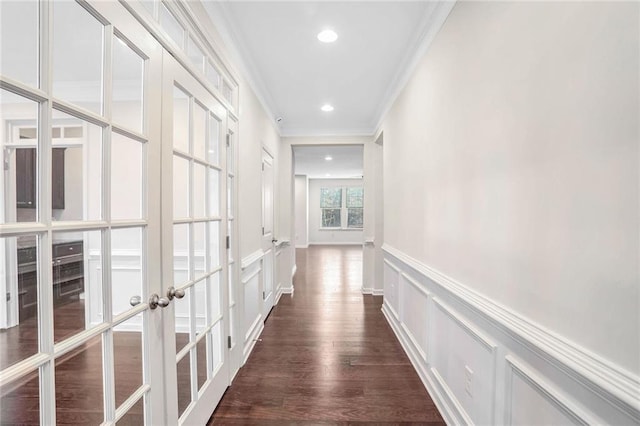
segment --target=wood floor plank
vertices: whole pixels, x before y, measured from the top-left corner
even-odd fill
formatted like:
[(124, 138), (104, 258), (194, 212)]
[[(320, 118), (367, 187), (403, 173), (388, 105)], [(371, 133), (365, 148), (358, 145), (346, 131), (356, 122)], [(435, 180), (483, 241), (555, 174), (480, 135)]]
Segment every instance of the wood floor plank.
[(357, 424), (402, 425), (406, 424), (443, 425), (444, 421), (422, 384), (381, 312), (382, 298), (360, 294), (362, 274), (362, 251), (360, 247), (342, 246), (314, 246), (296, 251), (298, 271), (294, 279), (295, 292), (293, 296), (283, 296), (268, 318), (263, 332), (246, 365), (241, 369), (211, 418), (208, 424), (281, 425), (346, 425)]

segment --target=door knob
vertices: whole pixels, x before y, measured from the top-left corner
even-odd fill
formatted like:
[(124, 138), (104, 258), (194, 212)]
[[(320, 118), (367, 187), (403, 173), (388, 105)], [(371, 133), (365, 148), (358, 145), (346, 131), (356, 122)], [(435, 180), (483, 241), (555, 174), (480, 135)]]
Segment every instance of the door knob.
[(168, 289), (167, 293), (167, 297), (169, 300), (173, 300), (174, 298), (181, 299), (185, 296), (185, 291), (182, 289), (176, 289), (173, 286)]
[(163, 297), (159, 297), (157, 294), (153, 294), (150, 299), (149, 301), (149, 305), (150, 309), (155, 309), (159, 306), (164, 308), (170, 304), (170, 300), (166, 298)]
[(136, 306), (141, 303), (142, 300), (140, 296), (132, 296), (129, 302), (131, 306)]

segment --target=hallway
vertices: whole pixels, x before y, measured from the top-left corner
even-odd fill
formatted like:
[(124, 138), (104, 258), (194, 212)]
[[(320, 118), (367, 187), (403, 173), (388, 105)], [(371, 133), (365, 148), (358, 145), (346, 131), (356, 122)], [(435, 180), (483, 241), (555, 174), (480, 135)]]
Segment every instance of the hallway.
[(240, 371), (220, 403), (209, 424), (250, 423), (258, 424), (308, 421), (321, 422), (397, 422), (444, 423), (380, 310), (382, 298), (361, 294), (362, 274), (362, 250), (360, 246), (312, 246), (307, 249), (296, 249), (297, 272), (294, 280), (295, 292), (293, 297), (284, 295), (266, 321), (265, 328), (247, 363)]

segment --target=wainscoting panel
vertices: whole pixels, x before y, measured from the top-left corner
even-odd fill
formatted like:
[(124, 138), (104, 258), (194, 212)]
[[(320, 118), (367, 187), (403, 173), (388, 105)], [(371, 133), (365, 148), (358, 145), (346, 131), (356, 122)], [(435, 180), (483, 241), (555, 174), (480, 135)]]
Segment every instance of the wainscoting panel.
[(243, 267), (241, 275), (241, 280), (243, 288), (244, 305), (243, 338), (244, 342), (243, 357), (243, 365), (255, 345), (255, 341), (261, 333), (264, 326), (262, 314), (262, 306), (261, 279), (263, 269), (262, 264), (262, 256), (253, 259), (250, 263), (243, 261), (242, 263)]
[(582, 348), (565, 338), (556, 335), (403, 253), (395, 248), (384, 245), (384, 301), (382, 310), (426, 388), (448, 424), (597, 424), (640, 425), (640, 377)]

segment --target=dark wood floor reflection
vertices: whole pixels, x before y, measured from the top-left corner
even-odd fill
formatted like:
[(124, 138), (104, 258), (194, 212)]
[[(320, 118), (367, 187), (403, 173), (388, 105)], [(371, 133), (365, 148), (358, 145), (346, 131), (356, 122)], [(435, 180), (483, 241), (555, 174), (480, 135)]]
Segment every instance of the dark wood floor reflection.
[(295, 292), (294, 297), (284, 295), (269, 317), (262, 335), (247, 363), (240, 371), (218, 406), (209, 424), (281, 424), (307, 422), (318, 424), (361, 422), (392, 423), (423, 423), (444, 424), (443, 420), (427, 393), (381, 312), (382, 297), (364, 296), (360, 293), (362, 274), (362, 247), (340, 246), (313, 246), (308, 249), (298, 249), (296, 253), (298, 270), (294, 280)]

